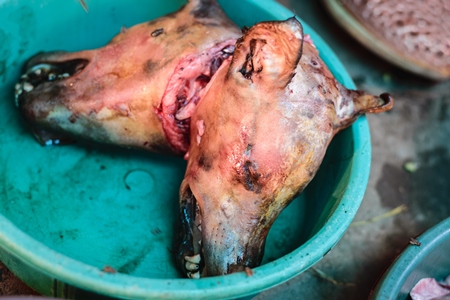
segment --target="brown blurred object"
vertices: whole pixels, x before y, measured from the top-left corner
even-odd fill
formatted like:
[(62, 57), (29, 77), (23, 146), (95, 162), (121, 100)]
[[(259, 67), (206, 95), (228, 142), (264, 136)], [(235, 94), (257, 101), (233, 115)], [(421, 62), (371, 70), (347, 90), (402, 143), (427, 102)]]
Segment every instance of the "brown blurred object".
[(369, 49), (392, 63), (411, 72), (436, 80), (442, 80), (450, 78), (450, 1), (444, 0), (323, 0), (324, 5), (338, 23), (355, 38)]
[(11, 273), (1, 261), (0, 264), (0, 296), (21, 295), (40, 295), (30, 288), (24, 283)]

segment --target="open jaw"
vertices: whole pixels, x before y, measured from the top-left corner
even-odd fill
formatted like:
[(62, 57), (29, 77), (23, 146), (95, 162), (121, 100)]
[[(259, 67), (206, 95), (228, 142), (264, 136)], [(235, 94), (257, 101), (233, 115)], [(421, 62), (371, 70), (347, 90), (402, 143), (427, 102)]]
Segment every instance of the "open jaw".
[[(20, 107), (23, 102), (25, 102), (25, 98), (36, 88), (44, 84), (50, 85), (53, 82), (57, 82), (77, 75), (88, 65), (89, 61), (85, 59), (78, 58), (62, 62), (41, 62), (40, 57), (46, 54), (39, 53), (30, 59), (24, 67), (24, 72), (15, 86), (15, 103), (16, 107)], [(41, 145), (54, 145), (70, 143), (74, 140), (66, 135), (50, 131), (31, 124), (32, 126), (32, 132)], [(28, 110), (22, 112), (26, 120), (31, 122), (32, 124), (37, 114), (49, 109), (38, 104), (35, 110)], [(48, 99), (48, 102), (52, 102), (54, 99)], [(50, 110), (43, 113), (50, 113)]]
[(189, 189), (180, 204), (180, 208), (181, 226), (179, 234), (175, 243), (175, 247), (177, 250), (175, 257), (179, 270), (181, 270), (183, 274), (189, 278), (196, 279), (200, 278), (205, 265), (202, 247), (202, 219), (201, 210), (195, 198)]
[[(45, 62), (33, 64), (27, 63), (24, 74), (21, 77), (19, 81), (15, 86), (15, 102), (16, 106), (19, 106), (19, 99), (22, 95), (32, 91), (36, 87), (45, 82), (50, 82), (68, 78), (77, 74), (83, 70), (89, 62), (87, 59), (74, 59), (73, 60), (62, 62), (57, 62), (53, 63)], [(29, 61), (36, 59), (43, 54), (38, 54)]]
[(204, 96), (207, 86), (216, 72), (220, 68), (224, 61), (230, 58), (234, 52), (235, 40), (231, 40), (219, 44), (210, 49), (199, 54), (191, 55), (180, 61), (170, 79), (161, 102), (161, 106), (157, 108), (157, 113), (162, 123), (167, 140), (175, 151), (182, 154), (186, 153), (189, 147), (190, 137), (190, 119), (194, 112), (201, 98)]
[(178, 268), (184, 276), (194, 279), (246, 271), (260, 265), (263, 258), (267, 233), (278, 214), (276, 211), (272, 216), (247, 213), (241, 206), (237, 206), (231, 201), (226, 201), (219, 204), (220, 211), (211, 211), (211, 203), (206, 203), (204, 198), (196, 198), (190, 187), (182, 184), (180, 207), (180, 230), (175, 241), (175, 260)]
[[(145, 74), (136, 73), (132, 83), (124, 88), (124, 84), (110, 85), (112, 99), (107, 99), (102, 92), (88, 97), (83, 94), (83, 90), (95, 90), (97, 82), (106, 82), (108, 74), (106, 69), (98, 70), (102, 57), (97, 57), (94, 51), (84, 53), (79, 56), (75, 53), (57, 52), (39, 54), (29, 60), (21, 77), (15, 87), (15, 101), (22, 114), (31, 126), (34, 134), (39, 142), (44, 145), (62, 144), (74, 141), (80, 138), (134, 148), (158, 149), (158, 145), (141, 145), (143, 132), (153, 132), (160, 131), (159, 135), (166, 140), (152, 142), (163, 144), (175, 154), (184, 155), (189, 147), (189, 135), (190, 119), (211, 79), (225, 60), (229, 59), (233, 53), (235, 40), (231, 39), (216, 44), (202, 52), (188, 55), (180, 59), (165, 84), (164, 93), (155, 100), (148, 100), (141, 106), (160, 124), (151, 129), (145, 128), (144, 119), (136, 119), (131, 115), (123, 115), (122, 108), (132, 106), (136, 98), (122, 98), (115, 95), (130, 94), (123, 89), (142, 90), (149, 86), (147, 97), (144, 93), (145, 99), (150, 99), (155, 93), (154, 85), (162, 82), (154, 83), (145, 79)], [(113, 114), (119, 115), (122, 120), (127, 119), (128, 124), (132, 121), (134, 127), (126, 126), (125, 122), (117, 121), (111, 130), (111, 118), (102, 122), (99, 111), (105, 107)], [(80, 106), (88, 112), (88, 103), (101, 103), (90, 113), (79, 113)], [(130, 138), (120, 137), (125, 134), (137, 141), (132, 143), (124, 144)], [(74, 90), (77, 85), (83, 86), (81, 91)], [(121, 74), (118, 74), (117, 83), (121, 80)], [(105, 60), (106, 65), (111, 63)]]

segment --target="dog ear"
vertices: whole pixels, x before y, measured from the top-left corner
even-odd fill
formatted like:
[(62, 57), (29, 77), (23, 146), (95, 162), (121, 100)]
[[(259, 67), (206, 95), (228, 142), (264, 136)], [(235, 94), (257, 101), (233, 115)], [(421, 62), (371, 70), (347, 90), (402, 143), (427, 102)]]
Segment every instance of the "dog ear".
[(259, 23), (246, 31), (243, 37), (237, 41), (234, 55), (230, 70), (235, 77), (240, 77), (239, 80), (247, 80), (256, 84), (260, 83), (263, 84), (269, 82), (283, 88), (289, 83), (295, 74), (295, 70), (301, 57), (303, 48), (303, 28), (301, 24), (297, 19), (293, 17), (283, 22), (276, 21)]

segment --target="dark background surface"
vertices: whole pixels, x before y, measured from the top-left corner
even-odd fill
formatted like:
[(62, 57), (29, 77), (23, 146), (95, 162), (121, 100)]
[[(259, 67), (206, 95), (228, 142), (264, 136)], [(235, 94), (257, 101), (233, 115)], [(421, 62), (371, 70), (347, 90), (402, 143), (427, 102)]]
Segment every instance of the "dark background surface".
[[(450, 81), (436, 83), (405, 72), (389, 64), (367, 50), (352, 38), (336, 24), (320, 5), (319, 1), (278, 0), (311, 26), (324, 39), (340, 58), (354, 80), (358, 88), (377, 94), (388, 92), (394, 96), (396, 102), (393, 110), (387, 113), (368, 116), (372, 141), (372, 161), (371, 174), (364, 199), (352, 225), (338, 244), (314, 267), (283, 284), (258, 295), (253, 299), (367, 299), (371, 290), (390, 263), (409, 242), (410, 238), (416, 236), (450, 215), (449, 186), (450, 163)], [(0, 295), (30, 295), (35, 293), (21, 282), (0, 263)], [(376, 219), (372, 219), (387, 213), (392, 215)]]

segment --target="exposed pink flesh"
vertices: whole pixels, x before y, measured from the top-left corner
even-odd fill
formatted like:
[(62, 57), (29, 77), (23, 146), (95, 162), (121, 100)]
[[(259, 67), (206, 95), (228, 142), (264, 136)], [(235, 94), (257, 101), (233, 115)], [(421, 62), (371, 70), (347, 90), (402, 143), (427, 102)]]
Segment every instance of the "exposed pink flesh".
[[(228, 40), (202, 53), (186, 57), (179, 63), (169, 81), (161, 102), (161, 107), (157, 108), (157, 113), (161, 120), (164, 131), (167, 139), (174, 149), (178, 149), (181, 153), (185, 153), (188, 149), (189, 145), (190, 118), (194, 114), (199, 100), (203, 97), (206, 87), (214, 74), (224, 59), (220, 50), (229, 46), (233, 46), (236, 40)], [(217, 60), (221, 60), (219, 66), (213, 66)]]
[[(228, 19), (215, 0), (191, 0), (176, 12), (151, 21), (139, 24), (122, 31), (103, 47), (97, 49), (71, 53), (65, 52), (43, 53), (31, 59), (27, 65), (27, 73), (23, 75), (16, 86), (17, 103), (22, 114), (39, 135), (42, 130), (57, 133), (53, 136), (47, 135), (40, 140), (58, 138), (59, 135), (134, 148), (138, 148), (152, 151), (182, 155), (186, 152), (189, 142), (189, 120), (211, 77), (223, 60), (232, 54), (235, 41), (241, 34), (240, 29)], [(53, 71), (67, 70), (66, 65), (73, 66), (74, 60), (86, 62), (78, 72), (57, 73), (60, 77), (55, 78)], [(37, 69), (47, 75), (52, 74), (52, 79), (34, 73)]]
[[(411, 298), (414, 300), (424, 300), (443, 299), (447, 296), (449, 298), (445, 298), (446, 300), (450, 298), (450, 286), (443, 283), (438, 282), (435, 278), (423, 278), (414, 286), (410, 293)], [(450, 279), (450, 276), (447, 278)]]

